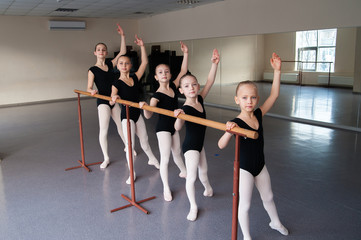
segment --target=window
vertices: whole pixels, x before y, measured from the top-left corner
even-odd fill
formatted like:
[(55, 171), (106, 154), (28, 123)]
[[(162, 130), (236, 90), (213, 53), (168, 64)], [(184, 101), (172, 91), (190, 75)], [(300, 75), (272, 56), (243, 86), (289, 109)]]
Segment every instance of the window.
[(336, 45), (337, 29), (327, 29), (323, 30), (318, 30), (304, 31), (296, 32), (296, 60), (303, 62), (295, 65), (297, 70), (302, 66), (303, 71), (307, 71), (328, 72), (329, 70), (334, 71), (335, 53)]

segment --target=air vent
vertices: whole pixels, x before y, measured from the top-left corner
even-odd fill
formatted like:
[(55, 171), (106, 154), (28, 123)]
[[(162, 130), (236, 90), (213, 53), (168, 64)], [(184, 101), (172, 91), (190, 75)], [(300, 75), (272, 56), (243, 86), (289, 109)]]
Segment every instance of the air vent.
[(80, 9), (68, 8), (59, 8), (54, 11), (59, 12), (74, 12), (79, 10)]
[(193, 0), (178, 0), (177, 3), (180, 4), (187, 5), (191, 5), (199, 3), (201, 1)]

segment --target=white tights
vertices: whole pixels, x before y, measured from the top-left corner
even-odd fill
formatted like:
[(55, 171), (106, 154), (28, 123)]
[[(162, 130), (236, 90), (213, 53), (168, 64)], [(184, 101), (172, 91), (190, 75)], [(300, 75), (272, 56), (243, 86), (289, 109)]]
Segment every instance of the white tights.
[(187, 174), (186, 168), (183, 161), (181, 156), (181, 152), (179, 132), (177, 130), (172, 136), (170, 132), (165, 131), (157, 132), (158, 143), (161, 157), (160, 164), (160, 175), (163, 183), (164, 193), (164, 199), (167, 201), (171, 201), (172, 197), (168, 181), (168, 166), (171, 152), (172, 153), (173, 159), (176, 164), (180, 170), (179, 176), (185, 178)]
[(187, 219), (191, 221), (195, 221), (197, 217), (198, 207), (196, 202), (195, 193), (195, 183), (197, 176), (197, 171), (198, 169), (199, 178), (201, 182), (205, 189), (203, 195), (210, 197), (213, 195), (213, 190), (209, 182), (207, 172), (208, 170), (206, 157), (204, 147), (201, 152), (194, 150), (189, 150), (184, 154), (185, 158), (187, 172), (186, 183), (186, 190), (187, 194), (190, 204), (190, 211), (187, 217)]
[[(147, 156), (149, 160), (148, 163), (150, 165), (154, 165), (158, 170), (159, 168), (159, 163), (155, 156), (154, 155), (151, 149), (148, 141), (148, 137), (146, 129), (146, 126), (143, 118), (141, 114), (138, 120), (135, 124), (133, 120), (130, 120), (131, 133), (132, 151), (133, 165), (134, 175), (134, 179), (135, 181), (135, 176), (134, 163), (135, 159), (134, 150), (134, 146), (135, 134), (138, 136), (142, 150), (144, 151)], [(124, 136), (128, 136), (127, 127), (127, 119), (123, 119), (121, 123), (122, 123), (122, 125)], [(128, 167), (130, 167), (129, 163), (128, 142), (128, 138), (125, 138), (126, 148), (126, 154), (128, 165)], [(130, 179), (128, 179), (126, 183), (130, 184)]]
[(273, 193), (271, 187), (271, 182), (269, 174), (265, 165), (264, 167), (259, 175), (255, 177), (250, 173), (240, 168), (239, 187), (239, 199), (238, 218), (243, 235), (244, 240), (250, 240), (251, 238), (249, 228), (249, 209), (250, 209), (253, 187), (255, 185), (259, 192), (263, 203), (263, 205), (269, 216), (271, 221), (269, 225), (273, 229), (278, 231), (284, 235), (288, 235), (288, 230), (281, 224), (276, 208), (273, 198)]
[(108, 105), (104, 104), (100, 104), (98, 107), (99, 129), (99, 140), (105, 162), (109, 162), (108, 148), (108, 144), (107, 139), (109, 124), (110, 118), (111, 116), (116, 125), (118, 133), (120, 136), (124, 144), (125, 144), (125, 139), (123, 134), (121, 121), (120, 116), (121, 110), (118, 104), (115, 104), (113, 108), (111, 109)]

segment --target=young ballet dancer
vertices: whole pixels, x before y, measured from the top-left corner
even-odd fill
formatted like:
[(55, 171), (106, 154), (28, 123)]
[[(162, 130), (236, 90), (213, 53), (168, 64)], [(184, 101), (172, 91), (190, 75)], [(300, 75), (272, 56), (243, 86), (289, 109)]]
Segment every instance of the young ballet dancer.
[[(205, 152), (203, 145), (205, 136), (206, 127), (192, 122), (187, 121), (185, 124), (186, 126), (186, 135), (182, 146), (182, 150), (184, 154), (187, 172), (186, 183), (186, 191), (190, 204), (190, 210), (187, 216), (188, 221), (195, 221), (197, 217), (198, 211), (195, 195), (195, 186), (194, 186), (197, 176), (197, 169), (198, 171), (200, 180), (205, 189), (202, 195), (209, 197), (213, 196), (213, 190), (209, 182), (207, 172), (207, 162)], [(200, 86), (195, 76), (187, 74), (180, 78), (180, 88), (179, 90), (186, 98), (185, 102), (182, 109), (177, 109), (173, 112), (176, 117), (181, 113), (203, 118), (206, 118), (206, 114), (203, 101), (209, 92), (215, 80), (218, 65), (220, 58), (217, 50), (215, 48), (211, 59), (212, 65), (206, 83), (203, 89), (199, 93)], [(185, 120), (177, 118), (175, 124), (175, 128), (178, 132), (184, 124)]]
[[(270, 95), (261, 106), (257, 108), (259, 97), (257, 87), (255, 83), (251, 81), (240, 82), (237, 86), (235, 100), (236, 104), (239, 105), (241, 112), (237, 117), (226, 123), (226, 129), (229, 130), (236, 126), (258, 132), (259, 136), (256, 140), (248, 138), (240, 138), (240, 142), (238, 147), (240, 151), (239, 203), (238, 218), (243, 235), (244, 240), (251, 240), (249, 228), (249, 211), (251, 202), (253, 187), (255, 185), (259, 192), (265, 208), (271, 220), (269, 226), (284, 235), (288, 235), (288, 230), (284, 227), (280, 221), (273, 198), (273, 193), (271, 187), (270, 177), (264, 161), (264, 146), (262, 118), (272, 107), (279, 95), (280, 88), (281, 66), (281, 59), (277, 54), (273, 53), (270, 61), (271, 65), (274, 70), (274, 77)], [(222, 150), (228, 143), (232, 137), (231, 133), (226, 132), (219, 140), (218, 145)]]
[[(118, 23), (118, 28), (117, 30), (121, 38), (120, 52), (115, 58), (110, 61), (106, 61), (107, 51), (107, 46), (103, 43), (98, 43), (95, 47), (94, 55), (96, 56), (97, 60), (95, 65), (88, 69), (88, 78), (87, 91), (94, 95), (98, 92), (100, 95), (111, 96), (112, 85), (115, 78), (113, 70), (117, 62), (118, 58), (122, 55), (126, 53), (125, 35), (122, 29)], [(97, 98), (97, 103), (99, 123), (99, 140), (104, 159), (100, 167), (102, 169), (107, 167), (110, 162), (108, 152), (108, 145), (107, 138), (110, 118), (111, 116), (117, 127), (118, 132), (124, 144), (125, 144), (125, 140), (123, 134), (121, 123), (120, 114), (121, 111), (119, 105), (110, 105), (108, 101), (101, 99)], [(97, 90), (93, 89), (94, 83), (95, 83)]]
[[(180, 170), (179, 177), (186, 178), (186, 169), (181, 156), (180, 139), (178, 131), (175, 131), (174, 124), (176, 119), (165, 115), (159, 114), (156, 130), (161, 158), (160, 163), (160, 174), (163, 184), (163, 193), (165, 201), (172, 201), (172, 196), (168, 181), (168, 167), (170, 155), (172, 151), (174, 161)], [(170, 83), (171, 77), (170, 67), (165, 64), (159, 64), (155, 69), (155, 78), (159, 83), (159, 87), (150, 100), (150, 106), (157, 107), (173, 111), (173, 110), (178, 109), (178, 103), (177, 90), (180, 78), (187, 73), (188, 67), (188, 47), (182, 42), (180, 42), (182, 53), (183, 51), (183, 59), (180, 71), (176, 79)], [(144, 115), (148, 120), (153, 114), (153, 112), (144, 110)], [(148, 103), (145, 102), (140, 102), (141, 108)]]
[[(140, 95), (139, 91), (140, 85), (139, 79), (141, 78), (145, 71), (148, 61), (144, 44), (142, 39), (138, 38), (136, 34), (136, 37), (135, 43), (141, 48), (141, 63), (138, 69), (135, 73), (130, 73), (130, 71), (132, 66), (130, 57), (124, 55), (119, 57), (117, 67), (120, 72), (119, 79), (113, 82), (111, 97), (112, 95), (112, 100), (109, 104), (115, 104), (116, 99), (121, 99), (136, 102), (140, 102)], [(144, 120), (140, 113), (140, 109), (130, 107), (129, 110), (131, 130), (132, 154), (134, 152), (135, 134), (139, 137), (141, 147), (148, 157), (149, 159), (148, 164), (153, 165), (159, 170), (159, 163), (151, 149), (148, 141), (148, 137)], [(127, 127), (126, 106), (122, 105), (121, 117), (124, 136), (129, 136), (127, 135)], [(126, 155), (128, 163), (128, 167), (130, 167), (129, 162), (129, 158), (128, 147), (126, 148)], [(128, 139), (129, 138), (125, 137), (126, 146), (128, 146)], [(130, 176), (125, 183), (130, 184)], [(134, 181), (136, 177), (134, 169)], [(135, 159), (134, 153), (133, 156), (133, 163)]]

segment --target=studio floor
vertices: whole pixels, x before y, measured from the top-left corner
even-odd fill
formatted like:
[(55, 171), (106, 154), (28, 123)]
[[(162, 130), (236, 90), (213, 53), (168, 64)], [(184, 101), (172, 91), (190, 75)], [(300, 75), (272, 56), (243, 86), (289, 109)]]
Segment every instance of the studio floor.
[[(108, 139), (111, 164), (103, 171), (98, 165), (90, 166), (91, 172), (81, 168), (68, 171), (64, 169), (79, 165), (77, 161), (81, 159), (77, 105), (76, 100), (52, 103), (0, 108), (0, 155), (2, 159), (0, 166), (0, 239), (13, 240), (127, 239), (140, 240), (144, 239), (165, 240), (218, 240), (231, 239), (233, 162), (234, 158), (234, 139), (226, 149), (220, 150), (216, 143), (223, 132), (208, 127), (205, 144), (209, 170), (208, 175), (215, 194), (210, 198), (202, 196), (203, 188), (198, 179), (196, 185), (196, 192), (199, 214), (195, 223), (186, 219), (189, 208), (184, 179), (178, 177), (179, 170), (171, 159), (169, 167), (169, 181), (173, 195), (173, 202), (164, 202), (162, 184), (158, 170), (148, 164), (137, 139), (135, 148), (138, 154), (135, 164), (137, 175), (135, 190), (137, 201), (154, 196), (157, 198), (140, 204), (151, 213), (147, 215), (134, 206), (113, 213), (109, 211), (128, 204), (120, 195), (131, 197), (130, 186), (126, 184), (129, 173), (126, 162), (124, 146), (111, 120)], [(300, 240), (360, 240), (361, 234), (361, 132), (339, 129), (336, 125), (357, 127), (360, 96), (346, 89), (313, 88), (287, 85), (281, 87), (281, 95), (270, 116), (264, 116), (265, 148), (266, 164), (271, 176), (274, 198), (281, 221), (290, 231), (290, 236), (283, 236), (268, 227), (269, 220), (256, 189), (254, 191), (250, 213), (250, 227), (253, 240), (273, 240), (277, 239)], [(103, 161), (98, 139), (98, 120), (95, 99), (83, 99), (81, 103), (83, 126), (85, 161), (90, 163)], [(235, 117), (238, 112), (224, 107), (212, 107), (208, 105), (206, 109), (208, 119), (220, 122), (225, 122)], [(232, 106), (234, 94), (226, 93), (216, 89), (209, 97), (209, 101)], [(160, 157), (154, 127), (156, 120), (156, 116), (146, 121), (150, 144), (155, 155)], [(335, 124), (336, 128), (307, 124), (277, 117), (278, 115), (324, 121)], [(267, 96), (270, 84), (260, 84), (260, 96)], [(238, 227), (238, 239), (242, 239), (242, 233)], [(185, 136), (182, 129), (181, 137)]]

